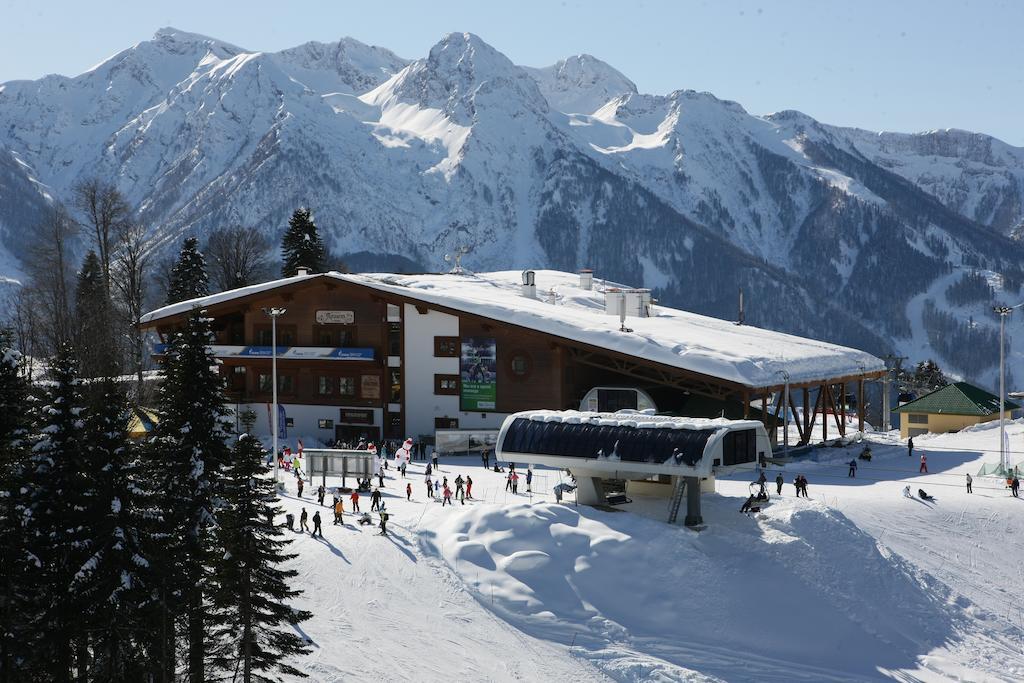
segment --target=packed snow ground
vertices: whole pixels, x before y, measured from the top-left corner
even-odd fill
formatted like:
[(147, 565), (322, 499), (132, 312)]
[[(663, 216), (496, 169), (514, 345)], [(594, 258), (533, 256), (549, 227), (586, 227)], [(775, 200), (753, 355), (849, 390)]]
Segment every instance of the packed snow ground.
[[(975, 476), (973, 495), (965, 493), (964, 476), (998, 459), (998, 428), (990, 424), (957, 434), (918, 438), (912, 459), (894, 435), (870, 435), (874, 458), (849, 479), (846, 464), (862, 446), (815, 451), (816, 462), (793, 463), (784, 468), (785, 490), (758, 514), (745, 516), (737, 511), (748, 491), (748, 478), (718, 481), (717, 494), (703, 496), (705, 529), (699, 532), (665, 524), (666, 500), (640, 498), (614, 512), (554, 502), (550, 492), (560, 473), (539, 469), (531, 495), (505, 493), (503, 475), (484, 470), (475, 457), (442, 460), (442, 476), (472, 475), (476, 500), (449, 508), (426, 499), (422, 462), (409, 468), (414, 500), (405, 502), (405, 481), (388, 469), (384, 492), (391, 518), (388, 538), (377, 535), (378, 527), (359, 527), (346, 499), (345, 526), (333, 526), (330, 509), (323, 507), (324, 541), (295, 533), (300, 604), (315, 615), (300, 628), (314, 642), (314, 652), (299, 663), (314, 681), (342, 681), (357, 676), (378, 680), (615, 680), (619, 681), (1014, 680), (1024, 679), (1024, 624), (1018, 602), (1023, 557), (1024, 501), (1012, 498), (999, 480)], [(298, 501), (293, 478), (288, 474), (285, 508), (315, 510), (315, 481)], [(1024, 459), (1024, 421), (1008, 426), (1015, 461)], [(800, 472), (810, 480), (810, 500), (795, 499), (791, 481)], [(907, 484), (937, 497), (932, 504), (901, 495)], [(927, 454), (930, 474), (918, 473), (920, 450)]]

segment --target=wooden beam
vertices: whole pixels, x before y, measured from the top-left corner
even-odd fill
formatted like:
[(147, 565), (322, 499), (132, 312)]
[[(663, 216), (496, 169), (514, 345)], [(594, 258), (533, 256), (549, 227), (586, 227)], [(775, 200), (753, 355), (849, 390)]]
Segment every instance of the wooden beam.
[(828, 439), (827, 434), (828, 431), (827, 426), (828, 421), (827, 414), (827, 402), (829, 399), (831, 393), (824, 383), (822, 384), (819, 390), (819, 403), (821, 404), (822, 420), (822, 438), (823, 442), (827, 442)]
[(800, 436), (798, 445), (806, 444), (808, 440), (805, 435), (803, 424), (803, 418), (799, 417), (793, 400), (792, 393), (789, 394), (789, 408), (792, 416), (798, 430), (799, 438)]
[(858, 387), (857, 412), (858, 424), (858, 431), (862, 433), (864, 432), (864, 418), (865, 414), (864, 395), (864, 379), (859, 379), (857, 383)]
[(845, 381), (839, 384), (840, 390), (840, 401), (839, 406), (841, 410), (841, 415), (838, 411), (836, 414), (837, 420), (837, 427), (841, 437), (845, 437), (846, 433), (845, 425), (846, 391), (846, 384)]
[(749, 405), (750, 401), (749, 392), (743, 391), (741, 395), (742, 397), (743, 419), (749, 419)]
[(779, 417), (783, 402), (781, 393), (780, 394), (773, 412), (772, 419), (772, 432), (776, 440), (778, 440), (777, 434), (779, 427)]

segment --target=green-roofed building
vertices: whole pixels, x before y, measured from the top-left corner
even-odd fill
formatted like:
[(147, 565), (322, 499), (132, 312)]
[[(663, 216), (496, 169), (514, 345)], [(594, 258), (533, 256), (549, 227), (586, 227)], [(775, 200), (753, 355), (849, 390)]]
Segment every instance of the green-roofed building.
[[(958, 431), (968, 426), (994, 420), (999, 417), (999, 397), (965, 382), (958, 382), (946, 386), (899, 407), (894, 411), (901, 414), (900, 424), (901, 438), (906, 438), (928, 433), (941, 433)], [(1013, 410), (1020, 408), (1016, 403), (1005, 401), (1005, 417), (1010, 418)]]

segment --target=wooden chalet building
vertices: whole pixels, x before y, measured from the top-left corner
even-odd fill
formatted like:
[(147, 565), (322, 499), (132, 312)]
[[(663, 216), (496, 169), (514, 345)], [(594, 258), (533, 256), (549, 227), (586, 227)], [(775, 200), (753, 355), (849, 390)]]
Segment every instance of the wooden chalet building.
[[(594, 280), (588, 270), (578, 274), (555, 271), (510, 271), (474, 274), (304, 274), (170, 305), (142, 316), (140, 326), (159, 335), (155, 353), (196, 306), (214, 319), (215, 346), (234, 409), (253, 408), (260, 417), (256, 431), (268, 432), (271, 391), (271, 322), (264, 308), (285, 307), (277, 322), (279, 402), (285, 407), (290, 436), (320, 440), (432, 438), (436, 429), (498, 429), (507, 414), (534, 409), (579, 409), (585, 396), (600, 410), (637, 406), (638, 394), (652, 399), (658, 411), (694, 417), (758, 417), (776, 436), (786, 376), (801, 442), (809, 442), (815, 429), (823, 439), (846, 430), (832, 397), (857, 392), (858, 421), (863, 425), (863, 382), (885, 373), (882, 361), (862, 351), (654, 305), (648, 292)], [(753, 406), (771, 406), (763, 414)]]

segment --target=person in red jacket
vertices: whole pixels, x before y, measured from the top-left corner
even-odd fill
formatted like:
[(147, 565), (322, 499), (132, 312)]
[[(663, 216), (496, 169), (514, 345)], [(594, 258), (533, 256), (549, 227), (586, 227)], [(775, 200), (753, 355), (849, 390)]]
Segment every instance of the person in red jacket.
[(360, 511), (359, 505), (359, 501), (360, 495), (359, 497), (358, 491), (353, 490), (353, 491), (350, 497), (350, 500), (352, 504), (354, 513)]
[(471, 492), (473, 482), (472, 481), (471, 477), (467, 476), (466, 480), (466, 484), (465, 497), (471, 499), (473, 498)]
[(926, 454), (922, 453), (920, 457), (920, 465), (919, 472), (924, 473), (928, 473), (927, 462)]
[(412, 490), (412, 486), (411, 483), (407, 483), (406, 491), (407, 495), (407, 501), (411, 501)]

